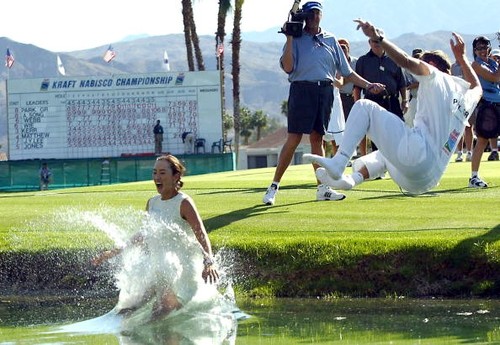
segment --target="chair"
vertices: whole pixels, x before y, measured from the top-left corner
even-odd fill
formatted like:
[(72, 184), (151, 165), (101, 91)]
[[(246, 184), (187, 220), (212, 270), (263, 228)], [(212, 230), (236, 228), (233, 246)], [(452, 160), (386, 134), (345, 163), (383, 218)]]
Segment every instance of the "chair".
[(202, 138), (199, 138), (195, 140), (195, 153), (197, 153), (197, 155), (200, 151), (200, 149), (203, 149), (203, 153), (205, 153), (205, 145), (206, 139)]
[(215, 149), (218, 149), (218, 152), (221, 153), (223, 148), (223, 139), (221, 139), (212, 143), (211, 152), (212, 154), (215, 153)]
[(223, 152), (226, 152), (226, 147), (229, 148), (229, 152), (232, 152), (232, 139), (228, 140), (227, 140), (223, 142)]

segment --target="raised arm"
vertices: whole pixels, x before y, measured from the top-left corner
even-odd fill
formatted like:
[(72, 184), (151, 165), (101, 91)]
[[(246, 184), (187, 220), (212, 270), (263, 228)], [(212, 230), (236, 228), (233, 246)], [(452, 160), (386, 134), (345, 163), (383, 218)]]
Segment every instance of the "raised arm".
[(459, 35), (455, 33), (452, 33), (453, 37), (450, 41), (450, 47), (454, 55), (457, 62), (460, 66), (462, 70), (464, 80), (470, 83), (470, 88), (475, 89), (479, 96), (480, 97), (482, 93), (482, 89), (477, 75), (474, 71), (466, 56), (466, 52), (465, 45), (463, 38)]
[(401, 49), (384, 37), (380, 29), (378, 29), (370, 23), (357, 18), (354, 22), (358, 23), (357, 30), (361, 29), (366, 36), (374, 40), (378, 40), (388, 56), (398, 65), (403, 68), (408, 70), (414, 74), (419, 75), (428, 75), (430, 72), (426, 63), (409, 55)]

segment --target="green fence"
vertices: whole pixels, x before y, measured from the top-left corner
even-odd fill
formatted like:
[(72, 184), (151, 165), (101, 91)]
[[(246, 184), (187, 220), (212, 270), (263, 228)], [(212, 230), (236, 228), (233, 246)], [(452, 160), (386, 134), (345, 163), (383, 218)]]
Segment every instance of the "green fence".
[[(52, 173), (52, 181), (49, 187), (51, 189), (131, 182), (148, 180), (152, 178), (152, 170), (156, 156), (135, 156), (133, 157), (121, 157), (102, 159), (38, 160), (0, 161), (0, 191), (23, 191), (39, 189), (39, 177), (38, 173), (42, 163), (47, 163)], [(186, 175), (192, 175), (235, 170), (235, 158), (234, 153), (223, 153), (221, 154), (210, 154), (180, 155), (176, 156), (185, 164), (187, 170)]]

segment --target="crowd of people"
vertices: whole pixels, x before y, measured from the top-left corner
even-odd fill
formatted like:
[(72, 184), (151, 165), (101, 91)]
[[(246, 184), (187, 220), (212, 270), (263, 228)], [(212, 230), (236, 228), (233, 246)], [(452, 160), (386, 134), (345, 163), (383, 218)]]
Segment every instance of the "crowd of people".
[[(492, 49), (490, 40), (483, 36), (477, 37), (472, 44), (473, 62), (468, 62), (466, 44), (461, 36), (454, 33), (450, 41), (450, 47), (454, 56), (454, 63), (440, 50), (432, 51), (416, 48), (409, 55), (387, 39), (382, 30), (365, 21), (357, 20), (358, 26), (368, 38), (369, 52), (358, 58), (351, 56), (349, 41), (337, 38), (319, 26), (322, 15), (321, 2), (309, 1), (301, 8), (306, 15), (305, 26), (302, 35), (287, 35), (285, 28), (286, 41), (280, 63), (290, 82), (290, 91), (288, 101), (288, 138), (281, 151), (273, 179), (263, 198), (263, 204), (273, 205), (283, 176), (303, 135), (310, 134), (311, 154), (304, 154), (302, 160), (311, 162), (316, 173), (318, 188), (316, 200), (342, 200), (346, 196), (336, 190), (348, 190), (367, 180), (382, 178), (387, 172), (405, 193), (422, 194), (437, 185), (453, 154), (458, 162), (465, 160), (471, 162), (470, 188), (487, 188), (488, 184), (478, 174), (483, 151), (491, 150), (487, 160), (499, 160), (497, 143), (500, 133), (500, 49)], [(346, 122), (341, 142), (335, 138), (332, 158), (325, 157), (323, 136), (330, 121), (335, 121), (331, 97), (334, 87), (338, 88)], [(353, 174), (344, 174), (344, 168), (353, 165)]]

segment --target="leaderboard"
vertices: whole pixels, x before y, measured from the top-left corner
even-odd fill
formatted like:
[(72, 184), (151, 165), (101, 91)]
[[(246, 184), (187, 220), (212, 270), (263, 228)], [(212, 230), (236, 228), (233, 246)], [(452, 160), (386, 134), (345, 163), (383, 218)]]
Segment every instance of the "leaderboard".
[(8, 137), (9, 160), (34, 159), (59, 159), (116, 157), (126, 155), (135, 155), (154, 151), (153, 127), (159, 119), (164, 129), (163, 150), (176, 154), (183, 153), (182, 133), (191, 132), (198, 138), (204, 138), (207, 143), (214, 142), (222, 138), (221, 92), (219, 71), (204, 71), (200, 72), (175, 72), (148, 74), (103, 76), (95, 77), (68, 77), (7, 80)]

